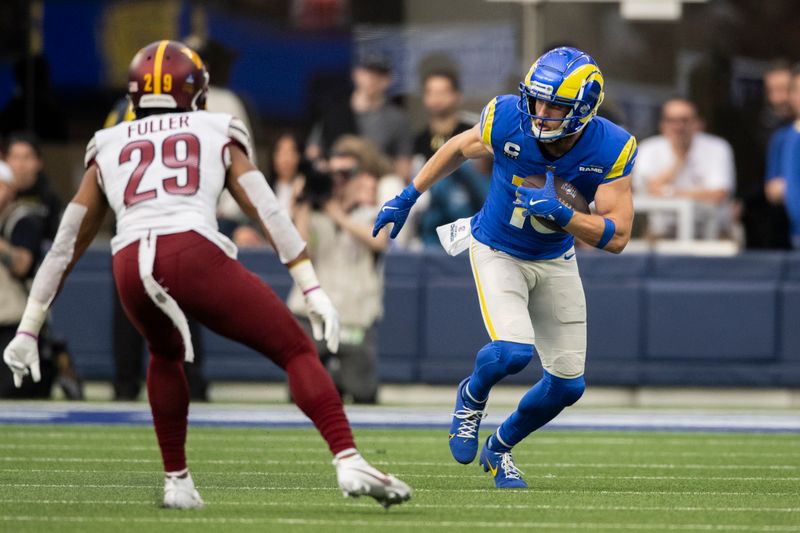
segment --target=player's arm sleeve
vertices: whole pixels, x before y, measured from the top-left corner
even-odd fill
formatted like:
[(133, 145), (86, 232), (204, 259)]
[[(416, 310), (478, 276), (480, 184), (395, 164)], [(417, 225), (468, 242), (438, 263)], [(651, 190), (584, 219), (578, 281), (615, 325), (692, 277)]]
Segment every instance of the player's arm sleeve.
[(261, 222), (276, 250), (282, 263), (286, 264), (296, 259), (305, 248), (306, 244), (291, 220), (287, 211), (283, 208), (272, 190), (267, 183), (265, 176), (259, 170), (251, 170), (240, 175), (236, 180), (255, 210), (258, 218)]
[(606, 175), (603, 180), (603, 184), (609, 183), (617, 179), (630, 175), (633, 170), (638, 153), (638, 148), (636, 140), (634, 136), (630, 136), (628, 140), (619, 153), (611, 169)]
[[(253, 162), (253, 151), (250, 134), (244, 123), (239, 119), (233, 116), (228, 127), (228, 137), (243, 150), (249, 159)], [(230, 167), (230, 157), (226, 149), (226, 168)]]
[(484, 144), (492, 148), (493, 148), (492, 137), (495, 119), (498, 98), (495, 97), (485, 106), (481, 114), (480, 121), (480, 126), (481, 138)]

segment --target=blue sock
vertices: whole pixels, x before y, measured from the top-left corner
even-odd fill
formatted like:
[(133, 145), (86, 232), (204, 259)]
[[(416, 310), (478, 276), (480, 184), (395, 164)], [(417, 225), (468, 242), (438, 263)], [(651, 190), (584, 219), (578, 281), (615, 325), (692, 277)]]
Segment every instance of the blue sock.
[(472, 395), (469, 389), (469, 385), (470, 381), (468, 381), (461, 390), (461, 397), (463, 401), (465, 406), (471, 409), (478, 410), (483, 410), (486, 404), (487, 398), (485, 398), (481, 401), (477, 401)]
[(583, 376), (570, 379), (557, 377), (544, 371), (542, 379), (523, 396), (517, 408), (499, 427), (496, 434), (491, 437), (489, 448), (495, 451), (506, 451), (517, 444), (531, 433), (544, 425), (554, 418), (566, 407), (575, 403), (583, 394), (585, 387), (585, 382)]
[(503, 443), (500, 439), (498, 434), (499, 428), (497, 432), (496, 430), (489, 438), (487, 444), (489, 450), (499, 453), (504, 453), (510, 451), (511, 447)]
[(505, 341), (492, 341), (479, 350), (476, 359), (475, 368), (466, 386), (462, 397), (469, 408), (482, 408), (488, 398), (489, 393), (492, 387), (503, 378), (508, 375), (520, 372), (532, 359), (535, 348), (531, 345)]

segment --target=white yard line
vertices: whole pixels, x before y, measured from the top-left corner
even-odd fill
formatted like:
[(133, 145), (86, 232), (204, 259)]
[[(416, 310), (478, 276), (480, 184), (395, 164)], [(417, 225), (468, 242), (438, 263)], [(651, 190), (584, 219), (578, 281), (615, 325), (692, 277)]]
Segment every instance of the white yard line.
[(335, 526), (382, 528), (387, 527), (408, 527), (470, 528), (542, 529), (547, 530), (568, 529), (587, 530), (610, 529), (619, 529), (639, 531), (650, 530), (709, 531), (795, 532), (799, 530), (797, 526), (765, 525), (709, 524), (604, 523), (572, 522), (484, 522), (466, 521), (400, 520), (384, 518), (380, 520), (337, 520), (290, 518), (217, 518), (191, 517), (126, 517), (104, 516), (83, 517), (63, 516), (57, 517), (22, 515), (2, 516), (0, 520), (10, 522), (32, 522), (117, 523), (224, 524), (252, 525), (263, 524)]
[[(711, 454), (715, 457), (732, 458), (742, 457), (773, 458), (800, 458), (800, 453), (736, 452), (668, 452), (652, 450), (637, 451), (628, 453), (637, 456), (698, 457), (707, 457)], [(56, 450), (63, 451), (72, 450), (87, 451), (86, 444), (49, 444), (27, 443), (0, 443), (0, 449), (21, 450), (31, 449), (44, 450)], [(225, 453), (265, 453), (274, 454), (275, 450), (266, 445), (262, 447), (245, 447), (225, 446)], [(151, 445), (133, 445), (115, 446), (114, 450), (135, 451), (152, 451), (156, 449), (156, 443), (154, 438)], [(293, 447), (287, 449), (287, 451), (309, 453), (328, 453), (320, 439), (320, 446), (303, 448)], [(582, 450), (580, 455), (587, 455), (602, 456), (613, 455), (617, 452), (611, 451)], [(206, 451), (202, 443), (191, 443), (187, 445), (190, 451), (202, 452)], [(536, 449), (535, 454), (564, 454), (563, 450), (546, 450)], [(437, 443), (442, 444), (445, 439), (436, 439)], [(215, 450), (219, 449), (215, 446), (208, 446)]]
[[(778, 492), (774, 491), (766, 492), (760, 490), (750, 491), (630, 491), (620, 490), (616, 491), (587, 489), (583, 490), (535, 489), (527, 489), (519, 491), (502, 493), (504, 494), (523, 495), (532, 493), (555, 494), (611, 494), (648, 495), (693, 495), (702, 496), (713, 495), (736, 496), (795, 496), (797, 491)], [(84, 489), (88, 488), (107, 489), (111, 488), (132, 489), (153, 489), (153, 484), (136, 485), (124, 484), (66, 484), (26, 483), (0, 483), (0, 487), (27, 488), (73, 488)], [(268, 486), (223, 486), (205, 485), (199, 488), (205, 490), (240, 491), (338, 491), (333, 485), (326, 487)], [(498, 495), (498, 489), (453, 489), (447, 488), (427, 489), (421, 488), (414, 491), (425, 493), (480, 493)]]
[[(558, 437), (552, 436), (560, 431), (546, 430), (542, 433), (531, 437), (529, 442), (539, 445), (561, 446), (566, 444), (583, 445), (608, 445), (631, 446), (653, 444), (683, 446), (690, 444), (694, 446), (703, 445), (715, 447), (728, 445), (763, 446), (784, 446), (789, 442), (798, 442), (798, 436), (775, 433), (753, 434), (743, 439), (741, 434), (731, 434), (727, 437), (698, 438), (696, 433), (688, 433), (677, 438), (673, 433), (650, 433), (653, 438), (631, 437), (597, 437), (588, 432), (583, 436)], [(305, 435), (289, 435), (281, 434), (290, 431), (302, 431), (309, 428), (195, 428), (189, 427), (189, 440), (228, 442), (250, 441), (267, 443), (276, 441), (285, 442), (323, 442), (319, 434), (312, 430)], [(139, 431), (132, 432), (129, 426), (120, 426), (119, 431), (114, 433), (114, 427), (74, 425), (61, 431), (50, 429), (38, 432), (33, 425), (31, 430), (0, 431), (0, 436), (31, 438), (41, 437), (86, 440), (118, 440), (129, 441), (138, 439), (153, 441), (155, 437), (151, 434), (145, 436)], [(408, 434), (420, 430), (399, 428), (396, 436), (373, 436), (362, 434), (362, 440), (367, 443), (441, 443), (443, 438), (422, 435), (409, 437)], [(254, 433), (250, 435), (240, 433), (233, 436), (229, 434), (214, 434), (218, 429), (233, 429)], [(357, 435), (362, 431), (375, 431), (355, 429)], [(102, 432), (95, 432), (96, 428), (106, 430)], [(80, 433), (85, 429), (88, 433)]]
[[(535, 465), (539, 468), (606, 468), (610, 469), (623, 468), (657, 469), (680, 470), (684, 469), (693, 470), (779, 470), (793, 471), (800, 470), (800, 465), (756, 465), (752, 464), (738, 465), (679, 464), (671, 463), (576, 463), (542, 462), (535, 461)], [(0, 462), (27, 462), (101, 463), (147, 463), (160, 462), (155, 459), (133, 458), (103, 458), (59, 457), (36, 457), (0, 456)], [(280, 460), (259, 459), (255, 460), (245, 459), (194, 459), (190, 461), (195, 464), (231, 464), (252, 465), (275, 464), (321, 464), (321, 461)], [(439, 462), (409, 461), (373, 461), (374, 464), (408, 466), (462, 467), (462, 465), (447, 461)]]
[[(692, 506), (624, 506), (615, 505), (605, 506), (533, 504), (495, 504), (480, 502), (472, 502), (469, 507), (476, 509), (517, 510), (533, 509), (542, 510), (597, 511), (669, 512), (743, 512), (800, 513), (800, 507), (724, 507), (706, 506), (702, 507)], [(29, 499), (0, 499), (0, 504), (75, 505), (139, 505), (151, 507), (155, 505), (155, 501), (147, 500), (51, 500)], [(266, 501), (240, 502), (223, 501), (219, 502), (206, 502), (209, 507), (227, 506), (240, 507), (286, 507), (286, 503), (282, 501)], [(326, 502), (304, 502), (303, 506), (312, 507), (327, 508), (365, 507), (372, 508), (376, 505), (372, 502), (345, 501), (340, 503)], [(464, 509), (464, 504), (449, 504), (445, 503), (429, 504), (414, 502), (407, 505), (415, 508), (430, 509)]]
[[(526, 479), (538, 479), (542, 480), (553, 479), (563, 480), (568, 479), (588, 479), (643, 480), (668, 481), (689, 480), (697, 480), (697, 476), (623, 476), (589, 475), (563, 475), (545, 474), (543, 475), (525, 475)], [(120, 474), (138, 474), (150, 476), (155, 476), (161, 473), (154, 470), (118, 470), (76, 469), (18, 469), (0, 469), (0, 472), (19, 473), (40, 473), (105, 474), (110, 476)], [(194, 472), (194, 477), (198, 479), (208, 475), (233, 476), (252, 476), (275, 477), (327, 476), (333, 473), (315, 472), (258, 471), (239, 472), (226, 470), (220, 471), (203, 471)], [(463, 474), (395, 473), (400, 476), (406, 478), (441, 479), (485, 479), (486, 475), (472, 472)], [(800, 481), (800, 477), (747, 477), (737, 476), (715, 477), (703, 476), (702, 481), (764, 481), (795, 482)], [(290, 461), (286, 461), (281, 464), (297, 464)]]

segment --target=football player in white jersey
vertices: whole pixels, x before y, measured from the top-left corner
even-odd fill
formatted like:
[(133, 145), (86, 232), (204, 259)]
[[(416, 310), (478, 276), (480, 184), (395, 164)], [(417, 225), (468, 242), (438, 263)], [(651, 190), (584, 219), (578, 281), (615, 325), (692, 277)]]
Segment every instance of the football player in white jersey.
[(148, 342), (150, 357), (146, 386), (165, 471), (164, 507), (197, 508), (204, 506), (187, 468), (185, 450), (189, 396), (182, 362), (194, 358), (185, 311), (214, 332), (242, 343), (265, 355), (287, 372), (293, 401), (313, 422), (332, 451), (340, 489), (348, 496), (370, 495), (386, 507), (409, 499), (412, 491), (405, 483), (372, 467), (358, 453), (339, 395), (320, 361), (313, 344), (276, 294), (236, 260), (236, 247), (216, 230), (215, 205), (225, 186), (248, 215), (258, 222), (305, 296), (315, 336), (335, 352), (339, 341), (338, 314), (322, 289), (306, 253), (306, 245), (273, 194), (264, 177), (251, 162), (249, 135), (242, 123), (228, 114), (204, 112), (209, 75), (199, 55), (182, 43), (164, 40), (152, 43), (138, 52), (130, 65), (128, 91), (137, 119), (97, 132), (87, 146), (84, 175), (80, 188), (65, 211), (52, 247), (35, 278), (25, 312), (15, 338), (4, 351), (4, 361), (12, 370), (18, 387), (26, 375), (40, 380), (37, 338), (45, 317), (67, 274), (92, 241), (110, 205), (117, 218), (117, 235), (112, 239), (113, 271), (119, 296), (128, 317)]

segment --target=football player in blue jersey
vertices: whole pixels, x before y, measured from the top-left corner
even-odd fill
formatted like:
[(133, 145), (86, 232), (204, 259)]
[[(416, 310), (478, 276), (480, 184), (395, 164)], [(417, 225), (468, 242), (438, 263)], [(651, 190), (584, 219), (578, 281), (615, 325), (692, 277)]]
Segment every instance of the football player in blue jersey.
[[(586, 346), (586, 319), (585, 300), (574, 251), (574, 237), (612, 253), (620, 253), (630, 239), (633, 211), (630, 174), (638, 151), (635, 138), (615, 124), (595, 115), (603, 99), (603, 77), (595, 60), (577, 48), (563, 47), (548, 51), (535, 62), (520, 85), (520, 95), (502, 95), (491, 100), (482, 112), (480, 123), (451, 139), (430, 158), (405, 191), (382, 206), (373, 233), (393, 222), (391, 237), (397, 236), (413, 204), (421, 194), (468, 159), (494, 157), (492, 178), (488, 197), (480, 212), (471, 218), (469, 252), (483, 320), (491, 341), (478, 351), (473, 373), (459, 384), (450, 435), (450, 449), (455, 460), (468, 465), (477, 456), (479, 427), (491, 388), (505, 376), (520, 372), (537, 355), (543, 365), (543, 377), (522, 398), (518, 407), (483, 444), (479, 463), (493, 475), (497, 488), (527, 488), (510, 452), (513, 447), (579, 399), (584, 391), (584, 369)], [(554, 183), (555, 175), (575, 186), (588, 202), (595, 202), (595, 214), (578, 213), (557, 199)], [(545, 185), (539, 189), (521, 186), (526, 176), (546, 175)]]

